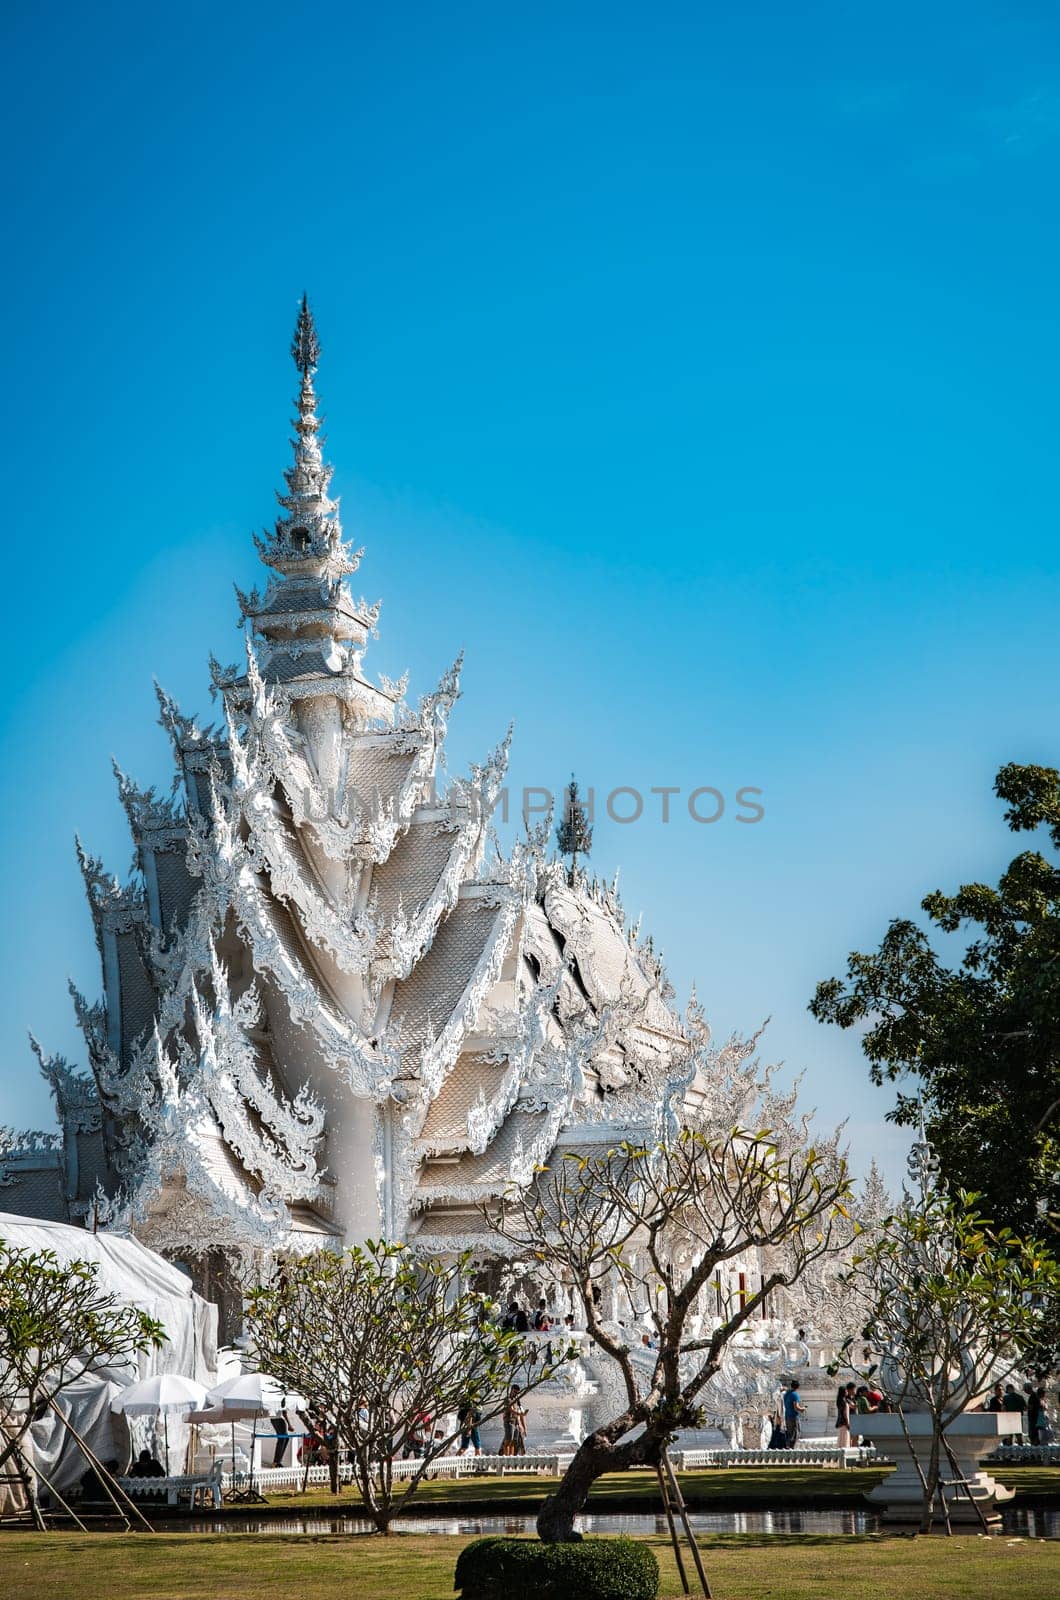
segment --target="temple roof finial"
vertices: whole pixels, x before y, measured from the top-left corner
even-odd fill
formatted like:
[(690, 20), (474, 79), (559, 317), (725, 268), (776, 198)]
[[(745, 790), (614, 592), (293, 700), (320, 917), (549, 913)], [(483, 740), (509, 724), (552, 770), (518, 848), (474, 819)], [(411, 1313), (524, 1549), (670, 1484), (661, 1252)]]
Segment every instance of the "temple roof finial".
[(319, 364), (320, 344), (311, 310), (308, 304), (307, 294), (303, 293), (301, 305), (291, 348), (292, 357), (298, 370), (305, 376)]

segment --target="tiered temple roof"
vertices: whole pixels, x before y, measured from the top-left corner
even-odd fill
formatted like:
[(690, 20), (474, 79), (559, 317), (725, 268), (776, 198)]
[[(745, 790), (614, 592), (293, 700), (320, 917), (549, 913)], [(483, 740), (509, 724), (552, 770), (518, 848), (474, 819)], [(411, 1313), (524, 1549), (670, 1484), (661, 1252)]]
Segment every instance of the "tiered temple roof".
[(101, 957), (104, 1000), (94, 1006), (75, 995), (92, 1077), (41, 1057), (56, 1094), (65, 1145), (0, 1154), (6, 1207), (132, 1224), (148, 1242), (188, 1258), (207, 1250), (269, 1250), (383, 1233), (438, 1250), (484, 1242), (477, 1204), (531, 1178), (556, 1150), (654, 1126), (687, 1086), (685, 1039), (658, 959), (626, 927), (616, 891), (546, 858), (544, 835), (528, 839), (507, 857), (490, 845), (490, 817), (505, 776), (510, 735), (469, 776), (443, 785), (440, 758), (459, 689), (459, 661), (416, 707), (406, 703), (406, 682), (370, 681), (362, 661), (380, 609), (352, 597), (346, 581), (361, 559), (345, 541), (321, 445), (314, 380), (321, 347), (305, 300), (291, 348), (299, 374), (292, 462), (274, 529), (256, 543), (269, 575), (263, 591), (237, 592), (247, 646), (242, 664), (210, 667), (224, 715), (217, 727), (202, 726), (158, 691), (175, 761), (174, 793), (162, 798), (116, 774), (136, 850), (134, 876), (123, 886), (78, 846)]

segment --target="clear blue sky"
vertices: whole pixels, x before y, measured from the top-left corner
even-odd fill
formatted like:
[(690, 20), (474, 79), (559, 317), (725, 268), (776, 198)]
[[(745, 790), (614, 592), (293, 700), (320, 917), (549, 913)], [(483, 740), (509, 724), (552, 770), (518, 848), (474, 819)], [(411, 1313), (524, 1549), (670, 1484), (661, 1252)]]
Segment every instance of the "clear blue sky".
[(763, 823), (598, 825), (594, 857), (658, 936), (682, 993), (694, 976), (719, 1034), (772, 1019), (765, 1041), (828, 1117), (850, 1116), (854, 1157), (902, 1167), (854, 1038), (819, 1028), (804, 1009), (815, 985), (933, 887), (995, 872), (1012, 850), (989, 785), (1002, 761), (1058, 759), (1057, 167), (1060, 156), (1060, 19), (1053, 4), (604, 6), (325, 5), (27, 6), (6, 13), (4, 139), (8, 154), (4, 419), (7, 592), (4, 627), (1, 1121), (48, 1123), (48, 1104), (24, 1040), (30, 1025), (50, 1048), (76, 1049), (65, 976), (95, 995), (100, 979), (71, 841), (74, 830), (121, 871), (131, 852), (109, 768), (110, 753), (143, 782), (169, 776), (150, 683), (154, 674), (190, 709), (209, 710), (205, 655), (239, 653), (231, 584), (260, 577), (249, 535), (273, 517), (295, 380), (286, 349), (299, 293), (308, 287), (326, 346), (319, 380), (348, 533), (368, 547), (357, 585), (386, 602), (370, 664), (427, 689), (463, 644), (466, 692), (453, 723), (452, 765), (482, 755), (515, 717), (514, 782), (561, 784), (573, 766), (587, 785), (762, 787)]

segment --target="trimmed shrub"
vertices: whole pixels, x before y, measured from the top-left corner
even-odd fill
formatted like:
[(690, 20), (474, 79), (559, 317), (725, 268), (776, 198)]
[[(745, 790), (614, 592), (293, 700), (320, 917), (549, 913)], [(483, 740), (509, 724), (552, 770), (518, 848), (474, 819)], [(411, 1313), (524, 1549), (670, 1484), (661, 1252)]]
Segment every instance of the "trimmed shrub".
[(655, 1600), (659, 1584), (659, 1566), (651, 1549), (628, 1538), (593, 1538), (571, 1543), (548, 1544), (533, 1540), (489, 1536), (472, 1542), (460, 1553), (456, 1566), (454, 1588), (461, 1591), (464, 1600), (572, 1600)]

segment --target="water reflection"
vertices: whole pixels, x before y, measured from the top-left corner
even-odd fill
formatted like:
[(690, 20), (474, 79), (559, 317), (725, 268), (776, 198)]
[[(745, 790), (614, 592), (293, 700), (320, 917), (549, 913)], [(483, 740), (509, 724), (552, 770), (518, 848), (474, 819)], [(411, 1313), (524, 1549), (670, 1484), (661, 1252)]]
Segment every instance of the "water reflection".
[[(741, 1512), (690, 1512), (690, 1520), (696, 1532), (714, 1534), (785, 1535), (867, 1535), (880, 1530), (879, 1516), (869, 1509), (825, 1510), (778, 1509)], [(291, 1514), (287, 1516), (200, 1519), (180, 1524), (185, 1531), (198, 1533), (280, 1535), (370, 1534), (372, 1526), (364, 1517)], [(393, 1526), (396, 1532), (470, 1537), (487, 1534), (521, 1534), (534, 1532), (533, 1516), (511, 1514), (472, 1516), (407, 1516), (396, 1519)], [(606, 1513), (578, 1517), (578, 1530), (590, 1534), (667, 1535), (666, 1519), (660, 1515)], [(1006, 1509), (997, 1532), (1040, 1539), (1060, 1539), (1060, 1510)], [(959, 1533), (978, 1533), (978, 1524), (954, 1528)]]

